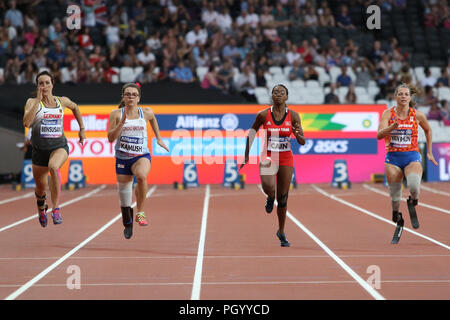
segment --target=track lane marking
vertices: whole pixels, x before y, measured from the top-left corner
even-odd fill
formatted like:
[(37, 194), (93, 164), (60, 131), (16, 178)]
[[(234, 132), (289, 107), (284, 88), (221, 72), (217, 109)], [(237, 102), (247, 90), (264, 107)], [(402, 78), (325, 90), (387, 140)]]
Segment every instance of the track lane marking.
[[(95, 189), (83, 195), (73, 199), (60, 204), (60, 208), (64, 207), (73, 203), (89, 197), (96, 193), (97, 193), (102, 190), (107, 186), (105, 185), (101, 185)], [(21, 224), (38, 217), (38, 216), (37, 212), (36, 214), (15, 222), (6, 226), (0, 228), (0, 232), (2, 232), (9, 229)], [(49, 208), (48, 211), (52, 210), (52, 208)]]
[[(315, 242), (342, 268), (364, 289), (376, 300), (385, 300), (385, 298), (376, 290), (371, 286), (354, 271), (319, 239), (287, 210), (286, 215), (290, 219), (304, 232)], [(264, 195), (261, 185), (259, 185), (260, 190)], [(276, 199), (274, 204), (278, 205)]]
[[(87, 244), (99, 235), (108, 228), (115, 222), (121, 218), (121, 213), (120, 213), (108, 222), (94, 233), (64, 255), (55, 262), (33, 278), (23, 285), (18, 289), (11, 294), (7, 296), (4, 300), (14, 300), (22, 294), (37, 282), (44, 277), (53, 270)], [(146, 194), (146, 198), (150, 197), (157, 187), (153, 186)], [(135, 207), (137, 202), (134, 202), (131, 207)]]
[[(328, 197), (345, 205), (353, 208), (377, 219), (392, 225), (395, 226), (397, 225), (393, 222), (372, 212), (351, 203), (345, 200), (341, 199), (336, 196), (330, 194), (323, 190), (319, 187), (313, 185), (313, 189), (314, 188), (320, 193), (327, 197)], [(424, 235), (406, 227), (404, 227), (403, 230), (425, 239), (445, 248), (449, 250), (450, 250), (450, 247), (445, 244), (438, 241), (430, 237)]]

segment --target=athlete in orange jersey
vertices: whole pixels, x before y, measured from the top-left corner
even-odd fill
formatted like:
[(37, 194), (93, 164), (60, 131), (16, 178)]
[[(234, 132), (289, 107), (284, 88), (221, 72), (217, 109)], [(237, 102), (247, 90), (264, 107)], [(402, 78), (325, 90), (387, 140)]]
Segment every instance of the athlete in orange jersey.
[(249, 152), (254, 139), (258, 130), (262, 125), (266, 135), (264, 141), (263, 151), (260, 160), (260, 172), (262, 187), (267, 196), (266, 203), (266, 213), (272, 213), (275, 197), (275, 188), (277, 197), (277, 211), (279, 226), (277, 233), (276, 233), (283, 247), (287, 247), (291, 244), (287, 241), (284, 230), (287, 208), (287, 202), (290, 184), (293, 172), (293, 158), (290, 141), (292, 133), (299, 144), (304, 145), (305, 140), (299, 114), (288, 109), (286, 102), (288, 98), (288, 89), (283, 85), (276, 85), (272, 91), (273, 106), (258, 113), (256, 119), (249, 132), (246, 143), (245, 159), (240, 169), (249, 161)]
[(377, 134), (377, 139), (385, 139), (387, 153), (385, 161), (385, 172), (390, 191), (393, 213), (393, 221), (399, 223), (403, 226), (403, 219), (399, 210), (402, 193), (401, 188), (401, 184), (405, 175), (410, 193), (407, 203), (414, 229), (419, 227), (414, 207), (417, 205), (420, 188), (420, 184), (423, 172), (417, 139), (418, 135), (418, 126), (420, 125), (425, 133), (427, 144), (427, 158), (436, 165), (437, 164), (432, 153), (432, 131), (425, 115), (421, 112), (414, 109), (414, 103), (411, 98), (418, 91), (412, 85), (402, 84), (396, 88), (394, 95), (398, 106), (384, 111), (381, 117), (379, 128)]

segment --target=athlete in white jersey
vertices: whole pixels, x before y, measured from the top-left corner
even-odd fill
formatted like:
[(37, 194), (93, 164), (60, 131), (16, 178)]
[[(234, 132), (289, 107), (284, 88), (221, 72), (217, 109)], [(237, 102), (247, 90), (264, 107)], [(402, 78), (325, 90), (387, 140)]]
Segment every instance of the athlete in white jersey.
[(112, 142), (116, 141), (115, 149), (116, 163), (116, 171), (120, 204), (121, 208), (124, 228), (124, 235), (126, 239), (130, 239), (132, 235), (133, 217), (133, 209), (131, 208), (132, 198), (132, 193), (133, 175), (136, 176), (137, 184), (135, 191), (137, 206), (136, 222), (143, 226), (148, 225), (144, 211), (144, 203), (147, 192), (147, 176), (150, 170), (151, 162), (151, 156), (148, 148), (147, 131), (147, 121), (149, 121), (157, 140), (158, 145), (169, 151), (168, 147), (164, 143), (161, 138), (157, 121), (154, 113), (151, 108), (142, 108), (138, 106), (141, 95), (140, 84), (128, 83), (123, 86), (122, 91), (122, 100), (118, 110), (111, 111), (108, 127), (108, 140)]
[(39, 214), (38, 218), (42, 227), (47, 226), (47, 217), (46, 212), (48, 207), (45, 203), (48, 180), (48, 171), (51, 174), (50, 187), (51, 198), (53, 206), (52, 215), (54, 225), (62, 223), (62, 219), (59, 208), (59, 198), (61, 190), (61, 182), (60, 169), (68, 158), (69, 150), (66, 137), (64, 136), (63, 125), (64, 108), (69, 108), (73, 113), (79, 125), (80, 129), (79, 133), (80, 143), (83, 144), (85, 137), (83, 121), (78, 106), (67, 97), (57, 97), (52, 95), (54, 80), (52, 75), (45, 70), (37, 75), (36, 79), (37, 87), (37, 97), (28, 99), (26, 103), (23, 121), (25, 127), (32, 128), (31, 143), (32, 141), (32, 159), (33, 175), (36, 185), (35, 192)]

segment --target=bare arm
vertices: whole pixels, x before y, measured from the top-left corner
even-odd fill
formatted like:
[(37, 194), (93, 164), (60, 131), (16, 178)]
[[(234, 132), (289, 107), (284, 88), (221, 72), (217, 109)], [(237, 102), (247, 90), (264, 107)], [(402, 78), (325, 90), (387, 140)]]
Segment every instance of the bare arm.
[(85, 129), (82, 118), (81, 113), (77, 104), (70, 100), (69, 98), (65, 97), (61, 97), (60, 99), (62, 106), (67, 108), (71, 110), (76, 119), (78, 123), (80, 128), (79, 133), (80, 143), (83, 144), (85, 139), (86, 139), (85, 134)]
[(108, 123), (108, 141), (111, 143), (116, 140), (119, 135), (126, 120), (126, 108), (121, 119), (120, 114), (120, 109), (118, 110), (113, 110), (110, 114), (110, 115)]
[(397, 128), (398, 126), (398, 122), (396, 121), (392, 124), (389, 127), (388, 125), (390, 114), (390, 109), (386, 109), (383, 113), (381, 117), (379, 126), (377, 134), (377, 139), (382, 139), (389, 135), (391, 131)]
[(249, 160), (249, 152), (253, 143), (255, 137), (259, 129), (264, 123), (267, 114), (267, 110), (263, 110), (257, 114), (256, 118), (252, 126), (249, 131), (246, 141), (245, 158), (239, 169), (240, 170)]
[(156, 117), (152, 109), (147, 107), (148, 108), (144, 108), (144, 110), (145, 118), (149, 121), (154, 133), (157, 140), (157, 144), (159, 145), (167, 151), (169, 152), (169, 149), (165, 144), (162, 139), (160, 134), (159, 127)]
[(29, 98), (26, 103), (25, 108), (23, 120), (23, 123), (25, 127), (30, 128), (35, 118), (36, 114), (39, 109), (39, 102), (41, 101), (35, 98)]
[(418, 122), (418, 123), (422, 128), (424, 131), (426, 137), (427, 153), (427, 157), (433, 164), (438, 165), (437, 161), (434, 158), (432, 151), (432, 130), (427, 120), (425, 115), (421, 112), (416, 110), (416, 118)]
[(304, 136), (303, 129), (301, 125), (301, 121), (300, 116), (297, 112), (291, 110), (292, 124), (293, 129), (293, 133), (296, 138), (297, 141), (300, 145), (304, 145), (306, 142), (306, 140)]

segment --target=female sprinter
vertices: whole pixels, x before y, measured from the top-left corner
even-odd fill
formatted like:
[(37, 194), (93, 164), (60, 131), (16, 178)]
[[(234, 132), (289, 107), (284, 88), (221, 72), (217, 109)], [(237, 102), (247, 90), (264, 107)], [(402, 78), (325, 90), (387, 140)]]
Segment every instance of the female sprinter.
[(413, 227), (418, 229), (419, 225), (417, 218), (415, 208), (418, 202), (422, 173), (421, 156), (419, 152), (418, 141), (418, 126), (420, 125), (424, 131), (427, 143), (427, 158), (436, 165), (438, 165), (432, 153), (432, 131), (425, 115), (421, 112), (413, 108), (415, 103), (411, 97), (418, 92), (414, 86), (407, 84), (401, 84), (396, 89), (394, 95), (397, 104), (395, 107), (385, 110), (382, 114), (377, 135), (378, 139), (385, 139), (387, 154), (385, 160), (385, 170), (387, 181), (389, 185), (392, 208), (393, 212), (392, 219), (402, 228), (404, 223), (402, 215), (399, 211), (402, 194), (401, 184), (405, 175), (410, 193), (407, 203)]
[(304, 145), (305, 140), (299, 114), (288, 109), (286, 102), (288, 98), (288, 90), (284, 85), (278, 84), (272, 90), (272, 94), (273, 106), (258, 113), (256, 119), (249, 132), (246, 143), (245, 159), (240, 169), (249, 161), (249, 152), (254, 139), (258, 130), (262, 125), (266, 135), (264, 139), (263, 151), (259, 163), (262, 188), (267, 196), (265, 208), (267, 213), (272, 213), (276, 193), (277, 196), (277, 211), (279, 228), (276, 234), (280, 241), (282, 247), (289, 247), (290, 245), (284, 232), (287, 208), (288, 193), (293, 172), (293, 156), (290, 141), (292, 133), (299, 144)]
[(123, 86), (122, 91), (122, 100), (118, 110), (113, 110), (110, 115), (108, 129), (108, 139), (111, 143), (117, 139), (115, 147), (116, 165), (116, 170), (118, 186), (119, 198), (122, 214), (124, 228), (124, 235), (126, 239), (130, 239), (132, 235), (133, 217), (133, 209), (131, 208), (132, 198), (132, 194), (133, 174), (137, 179), (137, 185), (135, 191), (138, 212), (136, 216), (136, 221), (142, 226), (148, 225), (144, 211), (144, 202), (147, 192), (147, 176), (150, 170), (151, 162), (151, 158), (148, 147), (147, 134), (147, 121), (149, 121), (157, 140), (158, 145), (169, 151), (169, 150), (162, 140), (160, 135), (159, 128), (155, 115), (151, 108), (142, 108), (138, 106), (141, 95), (140, 84), (128, 83)]
[(85, 137), (84, 127), (81, 115), (78, 106), (67, 97), (55, 97), (52, 92), (54, 83), (54, 77), (47, 71), (42, 71), (36, 76), (37, 92), (36, 98), (29, 98), (26, 103), (23, 121), (24, 126), (32, 129), (31, 141), (32, 147), (32, 162), (33, 176), (36, 184), (35, 193), (39, 213), (38, 218), (42, 227), (46, 227), (47, 223), (47, 213), (48, 206), (45, 202), (46, 198), (46, 192), (48, 181), (48, 171), (51, 175), (50, 184), (50, 191), (53, 208), (52, 212), (53, 224), (62, 224), (62, 219), (59, 207), (59, 199), (61, 191), (61, 182), (60, 169), (68, 158), (69, 150), (67, 142), (63, 129), (63, 124), (64, 108), (69, 108), (74, 115), (80, 127), (79, 136), (79, 142), (83, 144)]

